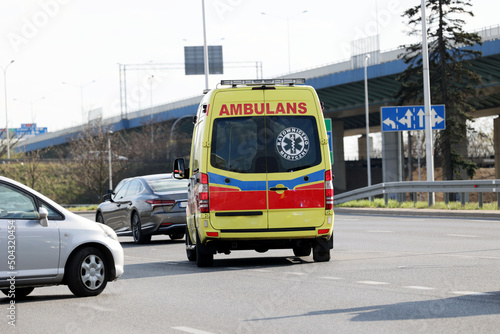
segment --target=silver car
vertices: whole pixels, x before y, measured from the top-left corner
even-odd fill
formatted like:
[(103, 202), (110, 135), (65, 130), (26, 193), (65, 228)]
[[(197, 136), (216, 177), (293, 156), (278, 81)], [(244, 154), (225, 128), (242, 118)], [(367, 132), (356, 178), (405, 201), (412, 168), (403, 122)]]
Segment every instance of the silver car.
[(10, 298), (23, 298), (33, 291), (35, 287), (66, 284), (74, 295), (82, 297), (99, 295), (104, 289), (109, 281), (114, 281), (122, 275), (124, 270), (124, 253), (115, 232), (108, 227), (72, 213), (43, 195), (20, 183), (0, 175), (0, 290)]
[(134, 177), (122, 180), (113, 192), (104, 196), (105, 201), (98, 206), (96, 213), (96, 221), (108, 225), (120, 236), (133, 236), (135, 243), (146, 243), (150, 242), (152, 235), (164, 234), (173, 239), (180, 239), (184, 237), (186, 226), (186, 215), (188, 180), (181, 180), (175, 179), (168, 173)]

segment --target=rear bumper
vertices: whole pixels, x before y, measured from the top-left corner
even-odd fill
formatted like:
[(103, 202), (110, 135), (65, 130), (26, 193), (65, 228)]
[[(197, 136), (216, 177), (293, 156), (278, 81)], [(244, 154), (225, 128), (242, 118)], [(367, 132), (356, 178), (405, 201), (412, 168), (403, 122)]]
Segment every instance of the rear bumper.
[(185, 212), (177, 212), (175, 213), (155, 213), (150, 216), (146, 217), (141, 217), (142, 229), (143, 233), (155, 235), (156, 234), (175, 234), (180, 233), (184, 234), (186, 226), (186, 217)]
[(295, 247), (302, 247), (306, 245), (311, 247), (315, 244), (321, 245), (325, 250), (329, 249), (333, 249), (333, 235), (329, 235), (328, 238), (323, 237), (309, 238), (283, 239), (263, 239), (259, 240), (255, 239), (254, 240), (242, 239), (207, 239), (206, 246), (211, 248), (220, 253), (227, 253), (234, 250), (263, 250), (263, 251), (271, 249), (291, 249)]
[(175, 234), (180, 233), (184, 234), (185, 232), (186, 227), (186, 223), (177, 223), (179, 224), (164, 225), (160, 225), (156, 231), (155, 234), (169, 234), (173, 233)]

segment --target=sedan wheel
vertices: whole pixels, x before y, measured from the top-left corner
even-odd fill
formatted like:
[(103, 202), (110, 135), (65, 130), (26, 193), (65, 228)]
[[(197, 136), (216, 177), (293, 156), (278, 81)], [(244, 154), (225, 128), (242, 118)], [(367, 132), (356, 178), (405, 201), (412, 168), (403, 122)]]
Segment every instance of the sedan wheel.
[(86, 247), (77, 252), (70, 260), (68, 265), (67, 280), (68, 287), (74, 295), (81, 297), (94, 296), (98, 295), (103, 291), (107, 284), (106, 270), (107, 266), (104, 255), (101, 251), (93, 247)]
[(142, 230), (142, 227), (140, 219), (137, 213), (134, 213), (132, 219), (132, 232), (134, 241), (136, 244), (140, 244), (149, 243), (151, 240), (151, 235), (145, 235)]

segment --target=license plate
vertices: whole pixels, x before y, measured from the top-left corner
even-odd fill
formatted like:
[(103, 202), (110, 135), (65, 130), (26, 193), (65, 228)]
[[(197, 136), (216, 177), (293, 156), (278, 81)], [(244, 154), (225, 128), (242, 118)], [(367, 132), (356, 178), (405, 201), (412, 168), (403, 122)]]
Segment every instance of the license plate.
[(179, 205), (179, 207), (183, 208), (187, 207), (187, 202), (180, 202)]

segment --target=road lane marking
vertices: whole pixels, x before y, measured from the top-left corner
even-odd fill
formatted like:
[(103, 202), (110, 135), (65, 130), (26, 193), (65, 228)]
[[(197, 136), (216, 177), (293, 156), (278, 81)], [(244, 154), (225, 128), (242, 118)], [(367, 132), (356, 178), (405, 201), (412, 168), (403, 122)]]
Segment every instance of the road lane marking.
[(404, 286), (404, 288), (420, 290), (433, 290), (436, 288), (431, 287), (419, 286)]
[(97, 305), (91, 304), (85, 304), (79, 303), (78, 306), (95, 310), (96, 311), (103, 312), (114, 311), (114, 309), (106, 308)]
[(356, 282), (360, 284), (375, 285), (385, 285), (390, 284), (386, 282), (372, 281), (358, 281)]
[(338, 277), (320, 277), (321, 279), (334, 280), (342, 280), (342, 278)]
[(453, 291), (452, 294), (461, 295), (465, 296), (466, 295), (483, 296), (487, 296), (491, 294), (483, 292), (465, 291)]
[(367, 232), (372, 233), (392, 233), (395, 231), (385, 230), (367, 230)]
[(478, 238), (478, 236), (474, 235), (458, 234), (446, 234), (447, 236), (456, 237), (473, 238)]
[(285, 272), (285, 274), (296, 275), (300, 276), (303, 275), (307, 275), (306, 273), (300, 272)]
[(197, 334), (213, 334), (213, 333), (192, 328), (183, 326), (178, 326), (176, 327), (171, 327), (174, 329), (188, 333)]

